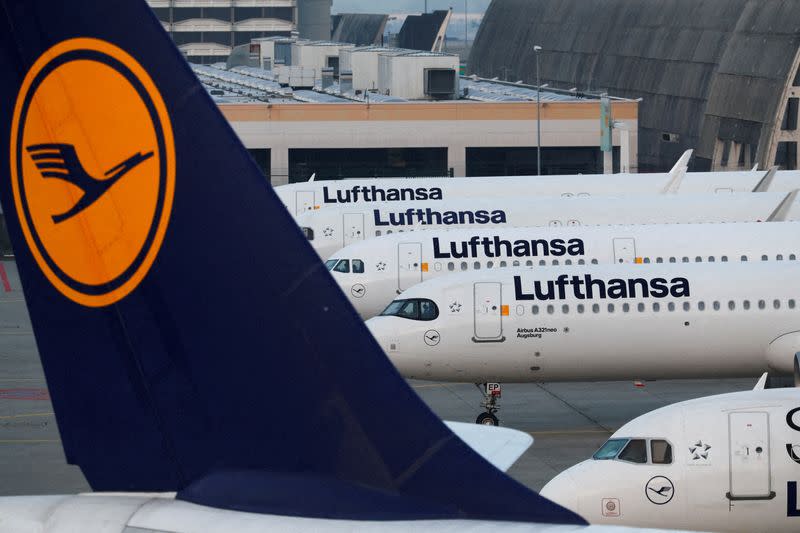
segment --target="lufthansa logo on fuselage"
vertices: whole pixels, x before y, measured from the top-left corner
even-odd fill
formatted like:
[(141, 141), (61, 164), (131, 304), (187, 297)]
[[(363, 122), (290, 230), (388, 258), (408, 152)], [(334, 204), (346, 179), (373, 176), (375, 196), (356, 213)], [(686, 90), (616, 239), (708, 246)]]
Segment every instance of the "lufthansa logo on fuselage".
[(110, 305), (129, 294), (141, 282), (158, 254), (170, 218), (175, 184), (175, 149), (170, 119), (162, 97), (146, 70), (129, 54), (106, 41), (78, 38), (61, 42), (43, 53), (30, 69), (23, 82), (15, 106), (10, 149), (10, 164), (14, 201), (23, 234), (37, 264), (54, 287), (65, 296), (82, 305), (96, 307)]

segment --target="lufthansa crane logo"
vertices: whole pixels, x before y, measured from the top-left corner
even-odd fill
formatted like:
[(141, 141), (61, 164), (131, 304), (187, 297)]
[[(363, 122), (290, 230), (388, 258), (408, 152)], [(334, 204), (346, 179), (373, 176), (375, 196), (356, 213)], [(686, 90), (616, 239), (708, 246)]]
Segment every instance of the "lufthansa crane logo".
[(147, 273), (157, 255), (167, 229), (175, 188), (175, 150), (171, 125), (164, 101), (149, 74), (131, 55), (106, 41), (80, 38), (63, 41), (42, 54), (26, 75), (15, 105), (10, 151), (12, 186), (18, 218), (28, 246), (45, 276), (63, 295), (80, 304), (95, 307), (112, 305), (135, 289)]

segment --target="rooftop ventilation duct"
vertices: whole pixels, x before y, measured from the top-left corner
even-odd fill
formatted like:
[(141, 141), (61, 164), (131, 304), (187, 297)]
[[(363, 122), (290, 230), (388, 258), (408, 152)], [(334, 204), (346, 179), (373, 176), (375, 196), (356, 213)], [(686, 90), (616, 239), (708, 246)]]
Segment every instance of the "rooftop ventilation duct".
[(334, 80), (334, 68), (330, 67), (326, 67), (321, 69), (322, 90), (328, 90), (333, 84)]
[(340, 92), (343, 94), (353, 91), (353, 73), (350, 71), (341, 71), (340, 74)]

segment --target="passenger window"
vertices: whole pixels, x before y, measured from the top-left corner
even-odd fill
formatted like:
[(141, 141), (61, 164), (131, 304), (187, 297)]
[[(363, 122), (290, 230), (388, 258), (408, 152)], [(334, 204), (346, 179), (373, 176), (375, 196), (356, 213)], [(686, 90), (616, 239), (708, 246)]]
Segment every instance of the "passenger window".
[(539, 306), (535, 305), (533, 305), (532, 308), (532, 313), (533, 315), (537, 315), (539, 312)]
[[(645, 257), (643, 260), (643, 263), (646, 264), (650, 264), (651, 262), (650, 258), (649, 257)], [(622, 261), (621, 259), (620, 261)]]
[(599, 305), (600, 304), (594, 304), (593, 303), (592, 308), (593, 313), (599, 313), (600, 308)]
[(780, 300), (776, 299), (773, 301), (773, 305), (774, 309), (778, 310), (781, 307)]
[(598, 260), (595, 258), (591, 260), (591, 264), (596, 264), (594, 265), (598, 264)]
[(641, 303), (637, 304), (637, 310), (640, 312), (644, 312), (645, 310), (645, 305), (644, 303)]
[(585, 260), (583, 259), (579, 259), (578, 261), (578, 265), (585, 265)]
[(557, 259), (553, 259), (552, 261), (552, 265), (559, 265), (559, 261)]
[(461, 262), (460, 267), (460, 268), (462, 271), (466, 271), (468, 268), (468, 263), (466, 262)]
[(656, 263), (658, 264), (663, 263), (663, 259), (661, 257), (657, 257), (656, 259)]
[(675, 303), (673, 302), (669, 302), (667, 306), (668, 311), (673, 312), (675, 311)]
[(743, 307), (745, 310), (749, 310), (750, 308), (750, 304), (749, 300), (744, 300), (743, 303)]
[(562, 313), (564, 314), (568, 314), (569, 312), (569, 306), (565, 304), (563, 305), (562, 306)]
[(494, 264), (492, 261), (488, 261), (487, 264), (487, 269), (489, 269), (493, 268)]
[(507, 262), (505, 261), (500, 261), (499, 267), (503, 268), (507, 266)]
[(686, 311), (690, 311), (691, 307), (690, 301), (689, 303), (688, 301), (683, 303), (683, 310)]
[(660, 310), (660, 304), (656, 302), (652, 304), (652, 310), (655, 312), (659, 312)]
[(350, 261), (346, 259), (341, 259), (336, 265), (333, 269), (334, 271), (342, 273), (350, 273)]
[(715, 262), (715, 257), (713, 256), (709, 256), (708, 258), (708, 262)]
[(728, 307), (731, 311), (735, 310), (735, 302), (732, 300), (731, 299), (728, 303)]
[(376, 230), (375, 233), (376, 236), (381, 236), (381, 230)]
[(448, 271), (453, 271), (455, 270), (455, 266), (453, 262), (448, 262)]
[(758, 308), (762, 310), (765, 309), (765, 301), (763, 300), (759, 300), (758, 303)]
[(540, 260), (539, 263), (540, 266), (545, 266), (547, 264), (545, 260)]
[(624, 313), (628, 313), (630, 310), (630, 306), (628, 303), (624, 303), (622, 306), (622, 310)]
[(572, 261), (569, 259), (568, 259), (564, 261), (564, 264), (567, 265), (572, 265)]
[(704, 311), (705, 309), (705, 304), (703, 301), (699, 301), (701, 302), (698, 302), (698, 310), (700, 311)]
[(526, 266), (528, 267), (532, 267), (533, 265), (533, 261), (529, 260), (526, 261)]
[(386, 232), (387, 236), (388, 234), (392, 234), (394, 232), (391, 230), (387, 230)]
[(696, 262), (702, 262), (702, 258), (700, 256), (696, 256), (695, 261)]
[(740, 261), (744, 262), (748, 261), (748, 257), (746, 255), (742, 255), (740, 259)]
[(789, 256), (789, 260), (793, 260), (792, 261), (796, 260), (796, 255), (794, 254), (790, 254)]
[(514, 267), (518, 267), (520, 266), (520, 262), (516, 260), (512, 262), (512, 266)]
[(474, 264), (474, 269), (476, 270), (480, 270), (481, 268), (481, 263), (479, 261), (475, 261)]
[(685, 256), (682, 258), (682, 262), (684, 263), (688, 263), (689, 262), (689, 258)]
[(782, 254), (778, 254), (776, 257), (776, 260), (781, 261), (783, 260), (783, 256)]
[(766, 255), (762, 255), (761, 258), (762, 261), (766, 261), (768, 260), (768, 256)]
[(653, 464), (672, 464), (672, 453), (671, 446), (666, 440), (651, 440), (651, 456)]
[(578, 304), (577, 307), (577, 311), (579, 314), (583, 314), (585, 309), (584, 305), (582, 304)]
[(788, 302), (788, 306), (790, 309), (794, 309), (795, 307), (795, 300), (793, 299), (789, 299)]
[(609, 313), (614, 313), (615, 308), (614, 304), (608, 304), (608, 308), (607, 308)]
[(548, 314), (553, 314), (554, 312), (554, 306), (552, 305), (548, 305), (546, 309)]
[(721, 256), (721, 262), (728, 262), (728, 257), (726, 255), (722, 255), (724, 256)]
[(720, 302), (718, 301), (714, 301), (713, 304), (713, 308), (716, 312), (717, 311), (720, 309)]
[(646, 443), (644, 439), (632, 439), (618, 456), (618, 460), (640, 464), (644, 464), (647, 463), (647, 454)]
[(669, 263), (676, 263), (676, 258), (674, 257), (670, 257), (669, 259)]
[(364, 273), (364, 263), (362, 260), (354, 259), (352, 262), (352, 269), (353, 273), (362, 274)]

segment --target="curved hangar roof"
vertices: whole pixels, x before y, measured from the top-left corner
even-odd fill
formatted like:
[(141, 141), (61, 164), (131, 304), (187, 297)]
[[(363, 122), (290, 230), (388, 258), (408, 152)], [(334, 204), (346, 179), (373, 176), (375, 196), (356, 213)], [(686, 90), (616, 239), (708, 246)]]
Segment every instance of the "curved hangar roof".
[[(486, 77), (504, 76), (536, 83), (534, 45), (540, 45), (541, 83), (584, 91), (606, 91), (616, 96), (643, 98), (639, 111), (639, 170), (667, 170), (686, 148), (695, 148), (694, 170), (749, 167), (758, 162), (762, 168), (775, 162), (778, 142), (793, 136), (780, 132), (797, 67), (800, 32), (800, 2), (790, 0), (532, 0), (494, 0), (485, 15), (469, 59), (469, 70)], [(796, 101), (788, 107), (796, 117)], [(796, 127), (796, 118), (789, 119), (789, 128)]]

